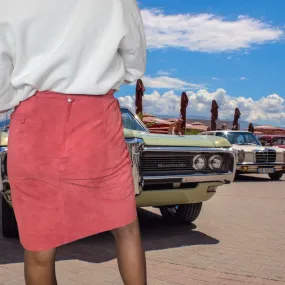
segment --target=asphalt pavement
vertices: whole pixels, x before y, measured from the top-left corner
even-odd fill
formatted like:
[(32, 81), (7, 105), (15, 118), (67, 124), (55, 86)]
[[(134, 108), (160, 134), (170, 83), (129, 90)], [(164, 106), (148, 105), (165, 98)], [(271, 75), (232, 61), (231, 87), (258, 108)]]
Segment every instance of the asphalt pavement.
[[(194, 224), (183, 226), (167, 224), (161, 217), (157, 211), (152, 209), (140, 209), (139, 214), (144, 244), (146, 250), (148, 267), (149, 285), (168, 285), (225, 284), (278, 285), (285, 284), (285, 179), (279, 182), (272, 182), (265, 176), (250, 176), (240, 176), (235, 183), (221, 187), (212, 199), (204, 204), (201, 215)], [(61, 247), (58, 252), (57, 273), (60, 285), (65, 285), (122, 284), (117, 268), (115, 248), (113, 238), (108, 232)], [(0, 235), (0, 285), (23, 285), (23, 252), (18, 240), (5, 239)]]

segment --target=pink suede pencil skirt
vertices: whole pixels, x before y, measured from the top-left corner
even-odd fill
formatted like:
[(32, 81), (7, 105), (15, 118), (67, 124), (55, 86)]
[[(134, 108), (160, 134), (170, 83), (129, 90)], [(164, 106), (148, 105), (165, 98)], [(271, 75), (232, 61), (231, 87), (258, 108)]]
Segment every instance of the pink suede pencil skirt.
[(47, 250), (92, 235), (124, 226), (133, 222), (137, 217), (130, 159), (124, 136), (120, 108), (118, 102), (113, 96), (114, 92), (110, 90), (108, 94), (101, 96), (67, 95), (50, 92), (40, 92), (20, 104), (11, 116), (8, 150), (8, 169), (12, 192), (12, 199), (19, 230), (20, 241), (25, 249), (34, 251)]

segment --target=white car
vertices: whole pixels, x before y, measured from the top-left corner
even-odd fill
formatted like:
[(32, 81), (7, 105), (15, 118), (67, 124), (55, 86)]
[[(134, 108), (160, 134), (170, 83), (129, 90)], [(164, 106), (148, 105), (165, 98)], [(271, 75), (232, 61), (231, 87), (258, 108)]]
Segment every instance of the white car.
[(270, 147), (264, 147), (260, 142), (256, 136), (250, 132), (246, 131), (219, 130), (217, 131), (209, 131), (200, 133), (200, 135), (209, 136), (217, 136), (225, 138), (231, 143), (233, 148), (236, 152), (237, 156), (237, 169), (236, 167), (237, 174), (251, 174), (268, 174), (271, 179), (276, 181), (281, 179), (285, 170), (285, 150), (280, 148)]

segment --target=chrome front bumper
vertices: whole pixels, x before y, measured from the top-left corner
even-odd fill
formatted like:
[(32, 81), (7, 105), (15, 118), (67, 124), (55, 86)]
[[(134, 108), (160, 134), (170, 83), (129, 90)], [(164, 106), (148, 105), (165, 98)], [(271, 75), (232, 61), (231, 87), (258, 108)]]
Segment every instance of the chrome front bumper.
[(284, 171), (285, 173), (285, 163), (280, 162), (270, 163), (256, 163), (245, 162), (241, 163), (237, 163), (237, 165), (236, 169), (238, 172), (251, 173), (258, 173), (258, 169), (261, 168), (274, 168), (276, 172), (277, 171)]
[(229, 184), (233, 181), (235, 176), (234, 172), (227, 172), (229, 173), (224, 173), (218, 174), (220, 173), (206, 174), (195, 174), (187, 176), (183, 175), (183, 176), (178, 175), (168, 176), (143, 176), (142, 179), (143, 180), (145, 185), (150, 184), (172, 183), (197, 183), (216, 182), (220, 182), (224, 184)]

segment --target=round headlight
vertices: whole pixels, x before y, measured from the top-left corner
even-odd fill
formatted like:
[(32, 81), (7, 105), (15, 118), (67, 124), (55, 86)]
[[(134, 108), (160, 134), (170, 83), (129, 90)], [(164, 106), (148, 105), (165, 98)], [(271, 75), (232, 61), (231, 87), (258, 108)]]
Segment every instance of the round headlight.
[(239, 163), (240, 163), (244, 162), (245, 158), (245, 151), (243, 150), (238, 150), (238, 156), (237, 154), (238, 162)]
[(203, 155), (199, 154), (200, 155), (196, 155), (193, 159), (193, 165), (194, 169), (198, 171), (202, 171), (206, 166), (206, 159)]
[(221, 169), (223, 164), (223, 160), (221, 156), (219, 155), (214, 155), (209, 158), (209, 162), (208, 163), (211, 170), (216, 171), (220, 170)]

